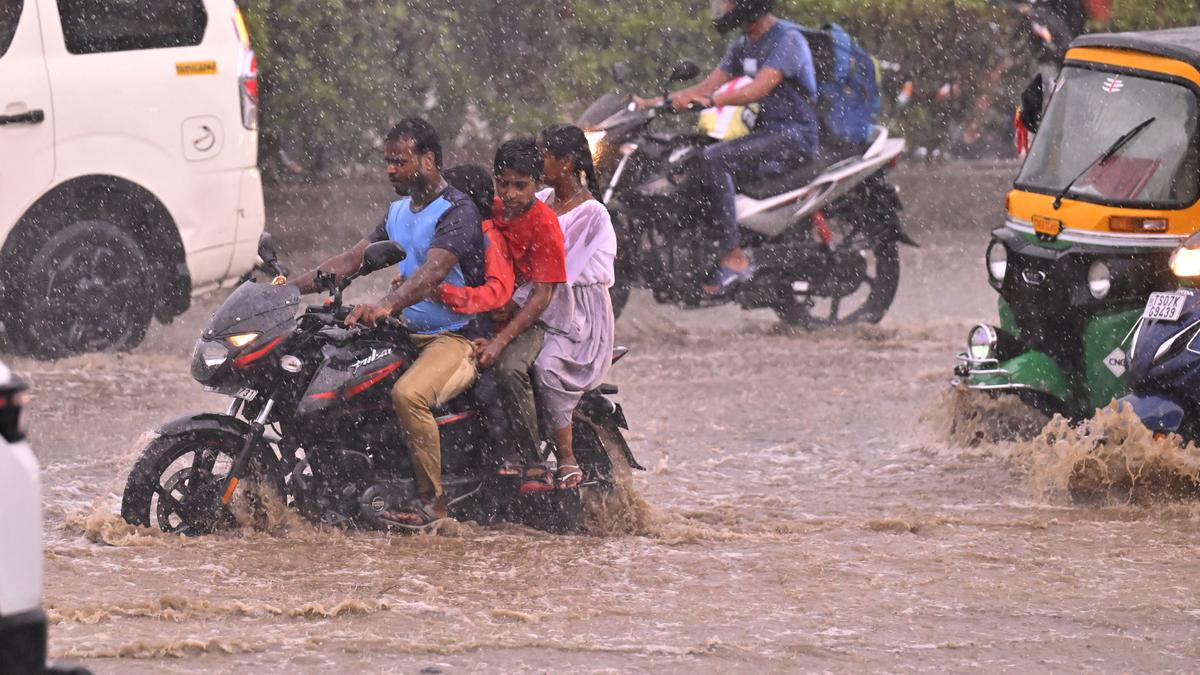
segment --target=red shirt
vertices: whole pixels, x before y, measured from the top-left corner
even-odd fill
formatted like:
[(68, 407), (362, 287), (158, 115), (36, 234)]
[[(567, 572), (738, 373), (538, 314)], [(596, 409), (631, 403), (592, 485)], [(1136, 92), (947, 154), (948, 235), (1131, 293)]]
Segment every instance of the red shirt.
[(511, 298), (514, 288), (514, 270), (512, 258), (506, 240), (491, 220), (486, 220), (481, 224), (486, 241), (484, 264), (485, 281), (483, 285), (472, 287), (461, 287), (444, 283), (442, 287), (442, 302), (457, 313), (471, 314), (488, 312), (504, 306)]
[(536, 198), (530, 209), (508, 222), (503, 218), (503, 204), (498, 198), (493, 205), (493, 221), (507, 242), (512, 256), (518, 285), (526, 282), (543, 283), (566, 283), (564, 238), (557, 217), (551, 208)]

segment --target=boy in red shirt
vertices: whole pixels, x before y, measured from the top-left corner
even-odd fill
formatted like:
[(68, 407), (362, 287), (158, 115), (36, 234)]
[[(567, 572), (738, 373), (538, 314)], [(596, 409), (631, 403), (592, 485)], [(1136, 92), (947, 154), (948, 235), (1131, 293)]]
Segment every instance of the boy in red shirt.
[[(494, 167), (497, 196), (493, 206), (493, 225), (507, 243), (515, 273), (517, 289), (512, 298), (490, 316), (497, 323), (493, 338), (475, 340), (475, 358), (482, 373), (475, 392), (483, 399), (495, 398), (501, 405), (482, 405), (481, 411), (505, 462), (502, 473), (515, 473), (518, 463), (528, 466), (540, 462), (537, 416), (529, 371), (542, 346), (545, 329), (537, 321), (549, 305), (555, 288), (566, 281), (564, 241), (560, 225), (553, 211), (535, 197), (542, 171), (543, 156), (532, 139), (520, 139), (504, 143), (496, 153)], [(496, 289), (485, 286), (463, 289), (442, 288), (442, 297), (450, 307), (471, 305), (475, 311), (496, 301)]]

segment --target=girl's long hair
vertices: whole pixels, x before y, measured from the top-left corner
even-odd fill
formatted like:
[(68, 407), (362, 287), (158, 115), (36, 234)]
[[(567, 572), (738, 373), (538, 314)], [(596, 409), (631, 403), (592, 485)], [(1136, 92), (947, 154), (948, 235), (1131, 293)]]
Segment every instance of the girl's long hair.
[(582, 129), (570, 124), (553, 124), (543, 129), (539, 135), (540, 143), (557, 158), (571, 157), (574, 163), (574, 170), (585, 174), (588, 188), (595, 199), (603, 203), (603, 199), (589, 145)]

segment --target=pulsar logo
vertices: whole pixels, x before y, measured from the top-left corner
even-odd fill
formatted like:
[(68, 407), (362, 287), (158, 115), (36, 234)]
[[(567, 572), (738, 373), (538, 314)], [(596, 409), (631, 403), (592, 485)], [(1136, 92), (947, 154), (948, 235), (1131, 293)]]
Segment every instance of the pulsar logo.
[(377, 350), (373, 348), (370, 355), (359, 360), (352, 364), (351, 369), (356, 370), (359, 368), (371, 364), (393, 353), (391, 349)]

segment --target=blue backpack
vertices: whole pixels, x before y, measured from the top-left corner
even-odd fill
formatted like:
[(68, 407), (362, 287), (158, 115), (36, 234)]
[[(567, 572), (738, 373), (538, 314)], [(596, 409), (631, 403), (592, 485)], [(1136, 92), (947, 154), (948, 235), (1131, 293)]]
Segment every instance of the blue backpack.
[(813, 55), (817, 83), (818, 109), (824, 139), (854, 144), (862, 144), (870, 140), (872, 127), (880, 110), (879, 73), (875, 59), (865, 50), (838, 24), (832, 22), (819, 31), (805, 30)]

